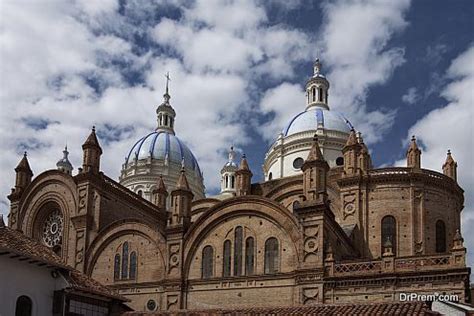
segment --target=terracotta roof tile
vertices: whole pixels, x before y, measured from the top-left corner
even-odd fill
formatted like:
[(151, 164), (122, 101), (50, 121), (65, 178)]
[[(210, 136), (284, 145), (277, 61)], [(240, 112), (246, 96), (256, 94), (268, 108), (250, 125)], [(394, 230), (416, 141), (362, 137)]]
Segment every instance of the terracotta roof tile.
[(438, 313), (430, 310), (424, 302), (392, 302), (388, 303), (372, 303), (350, 304), (324, 304), (309, 306), (278, 307), (258, 308), (215, 309), (203, 310), (181, 310), (170, 312), (128, 312), (123, 315), (130, 316), (171, 316), (178, 315), (182, 316), (186, 315), (190, 316), (239, 315), (259, 316), (268, 315), (347, 315), (355, 316), (394, 315), (411, 315), (415, 316), (430, 315), (441, 315)]
[(33, 260), (51, 267), (59, 268), (69, 285), (66, 289), (90, 293), (123, 301), (126, 301), (127, 299), (119, 295), (109, 288), (92, 279), (79, 271), (67, 265), (49, 248), (35, 240), (26, 236), (22, 233), (18, 231), (5, 226), (0, 227), (0, 253), (9, 253)]

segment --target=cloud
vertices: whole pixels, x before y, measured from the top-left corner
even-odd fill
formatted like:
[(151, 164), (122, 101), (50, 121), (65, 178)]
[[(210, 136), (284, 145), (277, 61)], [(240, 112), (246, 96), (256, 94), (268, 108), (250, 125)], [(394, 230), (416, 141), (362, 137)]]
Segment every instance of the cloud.
[(268, 141), (274, 140), (276, 136), (286, 125), (291, 117), (305, 109), (301, 106), (305, 101), (303, 92), (301, 86), (284, 82), (280, 85), (274, 88), (267, 90), (261, 100), (260, 104), (260, 108), (263, 113), (272, 116), (270, 120), (263, 124), (260, 128), (264, 138)]
[(418, 93), (417, 88), (413, 87), (412, 87), (407, 90), (407, 91), (402, 97), (402, 101), (408, 104), (412, 105), (416, 103), (420, 98), (419, 94)]
[[(2, 6), (2, 18), (0, 22), (0, 69), (2, 76), (0, 127), (0, 176), (4, 179), (0, 188), (0, 212), (8, 212), (6, 197), (14, 183), (14, 168), (21, 157), (21, 152), (28, 149), (31, 166), (36, 175), (54, 167), (66, 142), (71, 153), (70, 158), (77, 171), (82, 161), (81, 145), (89, 133), (92, 125), (96, 125), (103, 149), (102, 170), (113, 179), (117, 177), (126, 154), (135, 141), (155, 127), (154, 111), (161, 100), (166, 70), (172, 72), (171, 101), (177, 112), (176, 130), (179, 137), (190, 146), (204, 171), (206, 186), (211, 192), (219, 187), (219, 171), (225, 161), (225, 148), (232, 144), (238, 147), (249, 142), (247, 123), (255, 108), (256, 80), (263, 77), (277, 79), (291, 76), (295, 65), (310, 52), (307, 34), (283, 25), (269, 25), (266, 9), (262, 4), (252, 1), (198, 1), (183, 4), (179, 1), (149, 2), (145, 6), (133, 1), (124, 3), (110, 0), (97, 3), (86, 1), (35, 3), (5, 2)], [(168, 18), (158, 14), (165, 12)]]
[(458, 182), (465, 191), (465, 207), (462, 213), (462, 232), (469, 250), (469, 265), (474, 264), (474, 255), (472, 251), (474, 247), (474, 229), (472, 225), (474, 218), (474, 168), (472, 164), (474, 132), (473, 126), (474, 112), (472, 106), (473, 102), (474, 72), (474, 45), (471, 45), (468, 49), (452, 61), (445, 77), (449, 82), (441, 92), (441, 96), (448, 102), (444, 106), (433, 110), (416, 122), (409, 130), (406, 141), (410, 135), (416, 135), (423, 144), (422, 164), (424, 168), (432, 169), (440, 171), (446, 156), (446, 152), (449, 148), (458, 164)]
[[(342, 1), (325, 2), (323, 6), (324, 14), (324, 20), (319, 43), (323, 63), (331, 69), (328, 75), (332, 85), (330, 100), (330, 107), (340, 111), (350, 118), (356, 128), (364, 133), (366, 142), (371, 143), (379, 141), (387, 130), (392, 126), (395, 112), (389, 110), (368, 110), (366, 101), (369, 88), (381, 85), (387, 82), (397, 67), (404, 63), (404, 47), (387, 47), (391, 38), (405, 29), (408, 24), (404, 16), (410, 4), (409, 0), (397, 1)], [(377, 107), (383, 109), (383, 103)]]

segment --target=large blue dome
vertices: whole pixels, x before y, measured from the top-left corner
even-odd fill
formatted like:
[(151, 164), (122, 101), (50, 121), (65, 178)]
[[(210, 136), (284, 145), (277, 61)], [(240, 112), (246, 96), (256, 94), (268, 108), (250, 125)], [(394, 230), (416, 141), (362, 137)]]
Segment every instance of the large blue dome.
[(286, 136), (310, 130), (316, 130), (319, 125), (328, 130), (334, 130), (349, 133), (353, 126), (341, 113), (325, 109), (325, 108), (313, 106), (295, 116), (286, 127), (282, 131), (283, 135)]
[(132, 162), (135, 158), (139, 160), (151, 158), (154, 159), (166, 159), (170, 162), (181, 164), (184, 157), (185, 167), (201, 173), (198, 163), (191, 151), (178, 137), (166, 131), (155, 131), (138, 140), (134, 145), (126, 158), (126, 163)]

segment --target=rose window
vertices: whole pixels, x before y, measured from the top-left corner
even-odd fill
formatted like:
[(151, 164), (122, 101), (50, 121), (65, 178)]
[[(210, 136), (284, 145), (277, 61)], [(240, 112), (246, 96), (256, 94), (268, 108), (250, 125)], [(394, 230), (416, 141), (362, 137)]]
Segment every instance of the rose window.
[(57, 210), (51, 213), (46, 219), (43, 226), (43, 241), (47, 246), (52, 247), (59, 245), (61, 242), (63, 230), (63, 219), (60, 212)]

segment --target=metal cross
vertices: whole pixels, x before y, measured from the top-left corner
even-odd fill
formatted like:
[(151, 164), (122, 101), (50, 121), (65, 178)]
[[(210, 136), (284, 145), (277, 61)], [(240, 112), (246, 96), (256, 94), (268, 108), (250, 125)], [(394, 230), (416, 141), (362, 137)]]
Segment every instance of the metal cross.
[(167, 72), (167, 74), (165, 76), (166, 80), (167, 78), (166, 83), (166, 94), (168, 94), (168, 89), (169, 81), (171, 81), (169, 74), (169, 72)]

